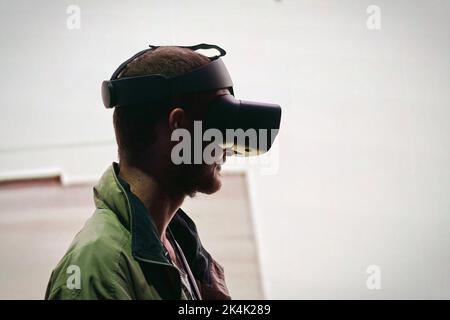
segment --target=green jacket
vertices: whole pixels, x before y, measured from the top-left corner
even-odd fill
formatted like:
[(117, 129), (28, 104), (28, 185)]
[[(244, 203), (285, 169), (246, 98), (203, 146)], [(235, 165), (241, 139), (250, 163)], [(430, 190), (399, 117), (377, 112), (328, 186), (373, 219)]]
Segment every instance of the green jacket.
[[(53, 271), (49, 281), (45, 297), (47, 299), (187, 299), (181, 288), (181, 281), (178, 269), (171, 265), (164, 254), (163, 248), (150, 215), (136, 206), (143, 205), (131, 191), (128, 184), (117, 176), (119, 168), (116, 162), (106, 170), (94, 189), (95, 212), (76, 236), (66, 253)], [(203, 247), (198, 236), (196, 227), (192, 220), (180, 209), (170, 223), (168, 229), (179, 244), (184, 254), (198, 285), (203, 299), (230, 299), (225, 282), (223, 269), (209, 254)]]

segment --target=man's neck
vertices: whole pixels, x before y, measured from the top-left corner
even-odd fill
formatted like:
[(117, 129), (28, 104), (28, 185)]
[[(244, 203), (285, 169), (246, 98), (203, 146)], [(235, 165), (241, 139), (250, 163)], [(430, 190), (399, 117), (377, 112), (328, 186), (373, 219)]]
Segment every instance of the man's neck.
[(167, 227), (184, 200), (185, 196), (184, 194), (176, 195), (175, 196), (171, 193), (152, 176), (139, 168), (119, 164), (120, 169), (119, 176), (123, 178), (130, 186), (131, 191), (140, 199), (148, 211), (156, 225), (157, 231), (161, 241), (165, 240), (166, 232)]

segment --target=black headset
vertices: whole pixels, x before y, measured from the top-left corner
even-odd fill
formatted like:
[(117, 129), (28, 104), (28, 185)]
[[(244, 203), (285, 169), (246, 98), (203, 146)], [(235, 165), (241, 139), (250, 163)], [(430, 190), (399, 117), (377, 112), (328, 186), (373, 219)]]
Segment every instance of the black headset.
[[(205, 120), (205, 129), (212, 128), (217, 129), (225, 135), (228, 129), (234, 130), (241, 129), (245, 131), (250, 129), (255, 130), (258, 139), (258, 143), (249, 143), (246, 139), (240, 140), (235, 138), (224, 141), (223, 146), (238, 154), (245, 155), (255, 155), (263, 153), (269, 150), (278, 132), (281, 119), (281, 106), (274, 104), (239, 100), (234, 97), (233, 82), (221, 58), (226, 55), (226, 51), (216, 45), (202, 43), (194, 46), (177, 46), (195, 51), (201, 49), (216, 49), (220, 54), (209, 58), (211, 62), (184, 74), (173, 77), (167, 77), (159, 74), (155, 74), (131, 77), (117, 78), (129, 63), (145, 53), (161, 47), (152, 45), (148, 48), (139, 52), (121, 64), (112, 75), (110, 80), (102, 82), (102, 93), (103, 103), (106, 108), (131, 108), (135, 106), (156, 105), (169, 101), (175, 96), (198, 93), (219, 89), (228, 88), (231, 94), (218, 96), (209, 104)], [(269, 131), (264, 135), (259, 133)], [(263, 138), (265, 143), (260, 143)]]

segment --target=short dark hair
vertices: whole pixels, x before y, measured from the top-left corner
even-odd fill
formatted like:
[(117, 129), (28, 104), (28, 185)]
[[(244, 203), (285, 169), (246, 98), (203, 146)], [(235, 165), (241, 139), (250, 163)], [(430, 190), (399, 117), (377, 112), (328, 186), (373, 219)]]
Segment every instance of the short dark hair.
[[(126, 160), (130, 164), (137, 163), (140, 155), (154, 140), (154, 128), (156, 123), (171, 110), (170, 105), (147, 105), (143, 106), (123, 107), (118, 106), (114, 109), (113, 120), (118, 150), (118, 155), (120, 160)], [(154, 74), (160, 74), (167, 77), (171, 77), (180, 75), (202, 66), (210, 62), (209, 58), (192, 50), (184, 48), (169, 46), (164, 46), (148, 52), (140, 56), (128, 64), (126, 68), (119, 74), (118, 78), (122, 78)]]

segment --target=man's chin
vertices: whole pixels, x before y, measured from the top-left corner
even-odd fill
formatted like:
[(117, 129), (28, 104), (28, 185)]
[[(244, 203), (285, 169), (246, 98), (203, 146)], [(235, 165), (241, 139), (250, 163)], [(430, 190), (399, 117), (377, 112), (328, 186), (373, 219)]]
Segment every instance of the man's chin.
[(220, 190), (222, 185), (221, 176), (219, 172), (221, 168), (214, 168), (214, 169), (200, 179), (196, 181), (195, 185), (192, 185), (191, 192), (188, 192), (188, 195), (192, 197), (195, 196), (195, 193), (198, 192), (206, 194), (212, 194)]
[(209, 185), (203, 188), (199, 188), (198, 191), (199, 192), (206, 194), (212, 194), (220, 190), (221, 188), (222, 183), (221, 183), (220, 179), (215, 179), (214, 183), (212, 183)]
[(193, 186), (192, 191), (193, 192), (188, 192), (189, 197), (194, 197), (197, 192), (210, 195), (220, 190), (222, 185), (220, 178), (218, 178), (214, 177), (214, 178), (208, 181), (204, 181), (200, 182), (195, 186)]

